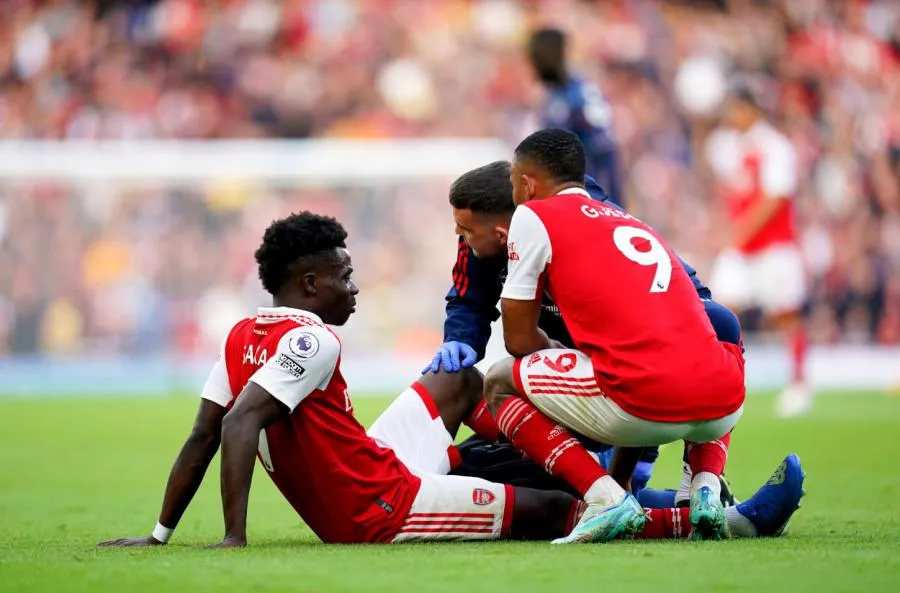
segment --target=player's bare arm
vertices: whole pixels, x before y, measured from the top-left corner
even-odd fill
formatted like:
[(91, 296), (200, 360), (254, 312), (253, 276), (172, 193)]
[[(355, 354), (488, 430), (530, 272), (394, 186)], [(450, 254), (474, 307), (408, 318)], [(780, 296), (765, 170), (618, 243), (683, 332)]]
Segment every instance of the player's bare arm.
[(290, 414), (288, 408), (256, 383), (249, 382), (237, 399), (234, 407), (222, 420), (221, 492), (225, 525), (225, 536), (223, 541), (210, 547), (222, 548), (246, 546), (246, 523), (249, 494), (260, 431), (277, 420)]
[(99, 547), (122, 547), (164, 545), (171, 532), (177, 525), (203, 480), (206, 470), (219, 448), (222, 422), (227, 412), (226, 408), (206, 399), (202, 399), (193, 428), (171, 469), (165, 491), (163, 503), (159, 518), (159, 525), (153, 534), (144, 537), (115, 539), (98, 543)]
[(505, 346), (508, 353), (515, 357), (522, 357), (537, 351), (554, 347), (545, 332), (538, 327), (538, 323), (540, 312), (540, 302), (536, 300), (517, 300), (503, 298), (501, 302), (501, 307)]

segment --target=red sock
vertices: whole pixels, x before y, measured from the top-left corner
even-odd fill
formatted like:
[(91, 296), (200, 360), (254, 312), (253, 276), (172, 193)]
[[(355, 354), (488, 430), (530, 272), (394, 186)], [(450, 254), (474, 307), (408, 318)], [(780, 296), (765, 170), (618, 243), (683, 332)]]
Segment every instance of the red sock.
[(583, 495), (600, 478), (607, 474), (600, 465), (564, 427), (557, 425), (544, 415), (531, 404), (523, 399), (514, 396), (506, 399), (497, 411), (497, 423), (500, 429), (509, 439), (516, 448), (527, 454), (529, 458), (544, 465), (545, 470), (550, 474), (564, 479)]
[(471, 414), (464, 422), (465, 425), (472, 429), (475, 434), (484, 439), (490, 442), (494, 442), (498, 440), (501, 434), (496, 422), (490, 413), (484, 400), (481, 400), (477, 405)]
[(805, 363), (807, 352), (807, 339), (803, 328), (798, 328), (792, 332), (790, 339), (790, 346), (793, 368), (793, 382), (801, 385), (805, 379)]
[(691, 529), (689, 508), (648, 509), (644, 509), (646, 518), (645, 525), (642, 531), (634, 535), (635, 539), (680, 539), (689, 537)]
[(709, 472), (717, 476), (721, 476), (725, 468), (731, 433), (730, 432), (717, 440), (705, 443), (693, 443), (686, 440), (688, 461), (694, 476), (701, 472)]

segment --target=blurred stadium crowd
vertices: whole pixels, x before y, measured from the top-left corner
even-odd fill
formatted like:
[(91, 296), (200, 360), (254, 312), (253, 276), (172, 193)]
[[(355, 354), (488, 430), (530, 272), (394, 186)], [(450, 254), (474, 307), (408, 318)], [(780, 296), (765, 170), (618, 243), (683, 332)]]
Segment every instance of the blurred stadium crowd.
[[(0, 136), (4, 139), (111, 139), (493, 136), (515, 143), (535, 125), (531, 114), (541, 95), (523, 54), (528, 32), (537, 25), (556, 24), (570, 33), (574, 69), (598, 81), (610, 101), (624, 165), (625, 202), (703, 272), (725, 242), (724, 210), (714, 191), (703, 142), (717, 124), (715, 113), (733, 73), (740, 72), (799, 150), (803, 184), (798, 200), (799, 223), (813, 289), (808, 308), (813, 340), (900, 343), (900, 3), (890, 0), (652, 1), (512, 0), (168, 0), (130, 3), (8, 0), (0, 20)], [(442, 296), (449, 284), (454, 245), (445, 194), (448, 181), (375, 190), (324, 188), (313, 192), (259, 187), (123, 186), (99, 196), (59, 182), (7, 183), (0, 184), (0, 353), (198, 351), (218, 343), (225, 328), (260, 298), (251, 253), (270, 218), (293, 208), (315, 208), (343, 217), (351, 234), (366, 310), (354, 341), (396, 348), (440, 340)]]

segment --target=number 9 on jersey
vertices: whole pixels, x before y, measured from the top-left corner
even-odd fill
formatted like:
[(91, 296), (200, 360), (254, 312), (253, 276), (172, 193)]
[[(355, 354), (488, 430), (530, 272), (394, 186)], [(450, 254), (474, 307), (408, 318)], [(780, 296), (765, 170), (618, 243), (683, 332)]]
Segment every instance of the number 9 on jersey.
[[(613, 238), (616, 246), (623, 255), (630, 260), (642, 266), (656, 266), (656, 271), (649, 292), (654, 293), (666, 292), (670, 284), (673, 268), (669, 254), (663, 245), (647, 230), (631, 226), (618, 226), (613, 233)], [(650, 249), (646, 251), (639, 251), (633, 243), (634, 238), (645, 240), (649, 243)]]

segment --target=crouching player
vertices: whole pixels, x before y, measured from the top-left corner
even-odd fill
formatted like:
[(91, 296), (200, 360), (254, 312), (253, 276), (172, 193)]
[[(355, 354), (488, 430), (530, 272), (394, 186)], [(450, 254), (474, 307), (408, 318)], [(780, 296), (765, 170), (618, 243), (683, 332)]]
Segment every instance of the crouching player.
[[(246, 545), (246, 515), (255, 456), (283, 495), (319, 538), (328, 543), (376, 543), (430, 540), (483, 540), (504, 537), (547, 539), (566, 534), (581, 516), (586, 505), (567, 493), (515, 487), (475, 478), (445, 475), (454, 462), (453, 434), (473, 405), (464, 395), (481, 390), (459, 389), (455, 378), (443, 373), (423, 378), (399, 397), (368, 434), (356, 420), (340, 367), (341, 343), (325, 324), (342, 325), (354, 311), (357, 289), (351, 279), (351, 260), (345, 249), (346, 232), (336, 220), (303, 212), (271, 224), (256, 255), (263, 284), (273, 295), (275, 307), (260, 308), (256, 316), (237, 322), (225, 340), (222, 353), (204, 387), (196, 423), (170, 473), (159, 521), (151, 536), (105, 541), (100, 546), (158, 545), (166, 543), (199, 486), (209, 463), (222, 444), (221, 485), (226, 537), (213, 547), (240, 547)], [(801, 477), (763, 488), (766, 500), (775, 500), (774, 511), (760, 512), (761, 504), (739, 514), (758, 536), (776, 532), (795, 509)], [(685, 510), (653, 510), (648, 516), (646, 537), (677, 537), (686, 523)], [(799, 466), (787, 459), (785, 472), (799, 472)]]
[[(509, 161), (497, 161), (465, 173), (451, 184), (449, 198), (459, 237), (456, 263), (453, 269), (453, 284), (447, 296), (444, 342), (424, 372), (436, 372), (441, 368), (448, 372), (465, 372), (483, 358), (491, 332), (491, 325), (500, 315), (497, 305), (507, 274), (507, 236), (515, 205), (513, 201)], [(656, 447), (646, 447), (631, 479), (632, 491), (643, 506), (663, 508), (687, 503), (691, 475), (689, 465), (685, 463), (685, 482), (677, 492), (644, 490), (659, 452)], [(740, 344), (740, 326), (736, 317), (725, 307), (711, 300), (711, 292), (699, 279), (694, 269), (682, 262), (720, 340)], [(545, 290), (542, 295), (538, 324), (551, 340), (566, 348), (573, 348), (574, 344), (557, 307)], [(490, 443), (498, 439), (501, 432), (481, 401), (466, 422), (479, 438)], [(614, 207), (604, 190), (590, 177), (585, 176), (585, 188), (591, 198)], [(593, 451), (601, 454), (605, 466), (613, 458), (608, 448), (594, 443), (584, 443)], [(490, 455), (493, 463), (517, 465), (514, 459), (495, 452)], [(724, 503), (734, 503), (727, 483), (723, 480), (721, 495)], [(473, 464), (463, 469), (478, 475), (486, 469)], [(513, 452), (501, 446), (500, 451)], [(469, 443), (478, 447), (482, 443)]]
[[(501, 296), (505, 349), (516, 358), (495, 364), (486, 376), (485, 396), (500, 427), (512, 443), (578, 488), (590, 505), (583, 519), (565, 542), (602, 541), (640, 530), (644, 517), (636, 501), (588, 456), (565, 428), (593, 439), (625, 447), (650, 446), (684, 439), (693, 473), (690, 497), (690, 522), (698, 537), (718, 539), (727, 535), (726, 517), (719, 497), (731, 430), (742, 413), (745, 395), (743, 355), (740, 346), (718, 340), (684, 268), (659, 235), (633, 216), (592, 200), (584, 188), (584, 150), (575, 134), (563, 130), (549, 129), (534, 133), (517, 146), (511, 172), (514, 201), (519, 205), (510, 223), (508, 243), (509, 274)], [(540, 299), (545, 289), (558, 306), (578, 350), (558, 348), (539, 327)], [(587, 272), (602, 265), (602, 274)]]

